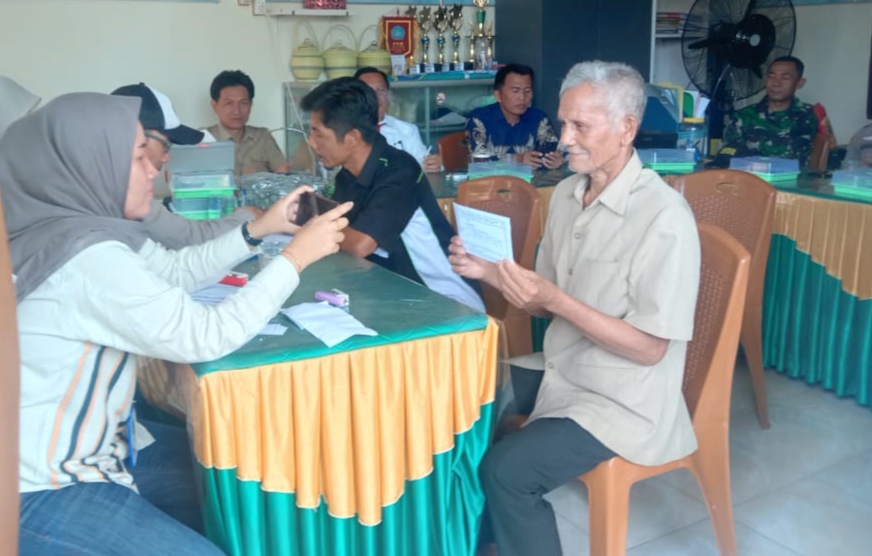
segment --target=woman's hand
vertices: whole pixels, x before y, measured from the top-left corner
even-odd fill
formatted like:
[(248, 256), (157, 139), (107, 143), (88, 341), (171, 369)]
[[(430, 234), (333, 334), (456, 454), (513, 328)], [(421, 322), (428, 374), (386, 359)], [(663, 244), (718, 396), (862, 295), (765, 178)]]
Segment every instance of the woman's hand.
[(249, 233), (253, 238), (259, 239), (267, 235), (276, 233), (295, 234), (301, 229), (295, 223), (300, 197), (303, 193), (315, 191), (311, 186), (301, 186), (296, 189), (275, 203), (272, 207), (255, 218), (248, 226)]
[(299, 272), (308, 266), (324, 257), (337, 252), (345, 236), (342, 230), (348, 226), (348, 219), (343, 217), (353, 206), (353, 202), (347, 202), (311, 220), (299, 228), (293, 239), (281, 253), (292, 262)]

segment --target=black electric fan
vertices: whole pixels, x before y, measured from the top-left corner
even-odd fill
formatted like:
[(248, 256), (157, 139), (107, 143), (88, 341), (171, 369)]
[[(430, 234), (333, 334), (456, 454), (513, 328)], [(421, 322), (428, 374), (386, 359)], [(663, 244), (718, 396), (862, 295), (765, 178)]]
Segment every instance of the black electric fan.
[(776, 58), (790, 54), (794, 45), (796, 30), (795, 12), (791, 0), (696, 0), (688, 14), (682, 36), (682, 55), (685, 68), (692, 83), (711, 99), (709, 118), (709, 137), (722, 137), (723, 116), (732, 112), (737, 101), (753, 96), (765, 87), (765, 73), (770, 63)]

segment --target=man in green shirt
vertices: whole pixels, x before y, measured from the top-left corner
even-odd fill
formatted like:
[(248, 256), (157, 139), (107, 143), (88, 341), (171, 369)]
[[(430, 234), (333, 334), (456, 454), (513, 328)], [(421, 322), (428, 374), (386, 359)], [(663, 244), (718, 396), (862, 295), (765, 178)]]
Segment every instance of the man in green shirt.
[(737, 112), (724, 133), (724, 149), (720, 152), (740, 156), (765, 156), (799, 160), (802, 165), (807, 161), (818, 130), (819, 122), (814, 106), (800, 101), (794, 94), (807, 82), (803, 76), (804, 65), (798, 58), (791, 56), (782, 56), (773, 61), (768, 69), (766, 79), (766, 94), (760, 102), (746, 107)]

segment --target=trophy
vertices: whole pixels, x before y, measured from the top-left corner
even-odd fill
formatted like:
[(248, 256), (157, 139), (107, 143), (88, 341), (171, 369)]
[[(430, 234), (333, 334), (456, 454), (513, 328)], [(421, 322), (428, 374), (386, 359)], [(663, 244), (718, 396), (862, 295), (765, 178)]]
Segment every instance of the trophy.
[(492, 48), (493, 37), (492, 26), (485, 27), (486, 14), (485, 8), (490, 0), (473, 0), (473, 2), (478, 9), (476, 16), (476, 24), (470, 23), (470, 57), (474, 70), (487, 70), (491, 69), (492, 55), (493, 46)]
[(460, 59), (460, 31), (463, 26), (462, 6), (459, 4), (454, 4), (451, 9), (448, 18), (450, 27), (452, 31), (452, 40), (453, 52), (451, 66), (451, 70), (462, 70), (463, 68)]
[(489, 22), (486, 27), (485, 32), (485, 38), (487, 42), (486, 59), (490, 65), (494, 59), (494, 49), (493, 49), (495, 37), (496, 36), (493, 31), (493, 22)]
[(422, 73), (426, 71), (427, 66), (430, 64), (429, 57), (429, 47), (430, 39), (428, 35), (430, 28), (431, 21), (430, 6), (426, 7), (422, 7), (416, 18), (421, 34), (422, 60), (421, 58), (422, 69)]
[(436, 71), (442, 71), (445, 60), (444, 55), (445, 40), (444, 33), (448, 28), (449, 23), (448, 18), (448, 9), (442, 2), (436, 10), (433, 22), (433, 26), (437, 34), (437, 52)]
[[(406, 67), (411, 69), (414, 66), (416, 66), (416, 55), (415, 50), (417, 49), (415, 44), (414, 33), (411, 33), (410, 41), (412, 41), (411, 50), (413, 51), (406, 57)], [(409, 5), (404, 13), (405, 17), (409, 17), (416, 21), (417, 19), (417, 6)]]

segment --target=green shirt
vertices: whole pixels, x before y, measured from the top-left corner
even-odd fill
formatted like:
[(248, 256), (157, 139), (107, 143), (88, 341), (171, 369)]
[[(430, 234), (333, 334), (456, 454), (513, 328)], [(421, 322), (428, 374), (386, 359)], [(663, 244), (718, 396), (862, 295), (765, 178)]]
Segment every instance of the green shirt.
[(818, 119), (813, 106), (802, 102), (795, 98), (788, 109), (781, 111), (770, 111), (768, 107), (768, 97), (764, 97), (758, 104), (748, 106), (738, 111), (724, 133), (724, 146), (736, 148), (736, 156), (765, 156), (799, 160), (801, 164), (805, 163), (811, 152), (818, 128)]

